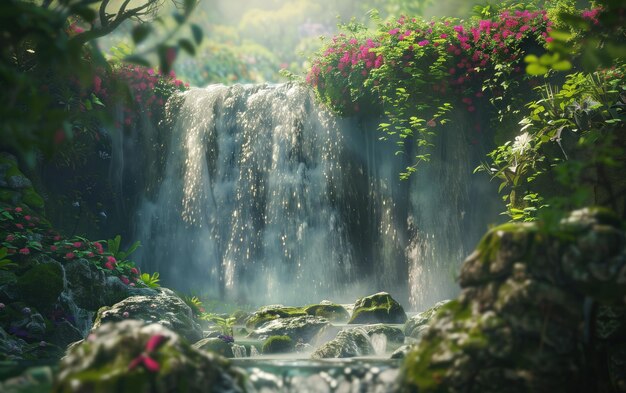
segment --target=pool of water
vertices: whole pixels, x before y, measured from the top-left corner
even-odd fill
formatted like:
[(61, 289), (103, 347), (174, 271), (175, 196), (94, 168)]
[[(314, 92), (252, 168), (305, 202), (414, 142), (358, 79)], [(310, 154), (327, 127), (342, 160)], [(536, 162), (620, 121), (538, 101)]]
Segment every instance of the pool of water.
[(323, 393), (385, 393), (394, 391), (400, 362), (394, 359), (386, 359), (371, 357), (344, 359), (328, 359), (322, 360), (300, 359), (292, 357), (261, 357), (233, 359), (233, 363), (247, 372), (252, 390), (259, 393), (279, 392), (284, 393), (306, 392)]

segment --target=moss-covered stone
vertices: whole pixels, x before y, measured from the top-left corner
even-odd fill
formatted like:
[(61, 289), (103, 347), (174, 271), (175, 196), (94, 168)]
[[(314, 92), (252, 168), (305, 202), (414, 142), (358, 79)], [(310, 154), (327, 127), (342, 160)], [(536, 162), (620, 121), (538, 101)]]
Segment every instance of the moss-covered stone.
[(58, 376), (53, 389), (53, 393), (100, 392), (139, 393), (160, 392), (245, 392), (244, 377), (241, 372), (232, 367), (227, 359), (211, 353), (199, 351), (192, 347), (178, 335), (158, 324), (144, 326), (139, 320), (105, 324), (80, 344), (71, 348), (61, 362)]
[(407, 317), (401, 305), (396, 301), (386, 292), (380, 292), (357, 300), (351, 317), (348, 323), (353, 324), (389, 323), (396, 324), (402, 324), (406, 322)]
[(17, 285), (21, 298), (28, 303), (42, 309), (48, 308), (56, 302), (64, 287), (62, 267), (56, 262), (37, 264), (17, 279)]
[(296, 317), (275, 319), (266, 323), (259, 328), (254, 330), (249, 336), (264, 339), (271, 336), (280, 335), (285, 335), (290, 337), (296, 342), (301, 341), (307, 343), (324, 328), (330, 325), (328, 321), (324, 318), (306, 315)]
[[(458, 298), (440, 307), (416, 347), (407, 354), (401, 372), (401, 392), (518, 392), (589, 391), (605, 393), (626, 392), (626, 373), (623, 366), (626, 360), (626, 332), (625, 307), (626, 293), (626, 239), (621, 222), (602, 210), (585, 209), (574, 212), (556, 227), (541, 223), (501, 226), (489, 231), (476, 250), (462, 265), (460, 280), (462, 292)], [(585, 330), (584, 326), (595, 326), (594, 330)]]
[(13, 205), (24, 204), (34, 210), (41, 211), (44, 207), (44, 199), (37, 193), (29, 179), (19, 170), (16, 158), (9, 154), (2, 152), (0, 155), (0, 202), (8, 203)]
[(374, 354), (374, 348), (372, 347), (370, 339), (366, 331), (362, 328), (352, 328), (340, 331), (336, 337), (336, 338), (326, 343), (313, 352), (311, 358), (315, 359), (336, 358), (347, 358)]
[(200, 326), (194, 319), (191, 310), (187, 304), (171, 290), (165, 288), (161, 288), (152, 296), (132, 296), (116, 304), (109, 308), (103, 308), (99, 310), (93, 325), (93, 330), (108, 322), (116, 322), (131, 319), (140, 320), (147, 324), (153, 323), (157, 323), (162, 325), (186, 338), (191, 342), (196, 342), (202, 338), (202, 331)]
[(318, 304), (310, 305), (304, 308), (304, 311), (308, 314), (314, 316), (322, 317), (327, 319), (332, 322), (346, 322), (350, 317), (350, 315), (344, 307), (338, 304), (327, 302), (329, 303), (322, 303)]
[(407, 320), (404, 326), (404, 333), (407, 337), (411, 337), (413, 339), (419, 339), (424, 331), (425, 331), (436, 314), (441, 308), (450, 301), (446, 300), (437, 303), (436, 305), (425, 311), (415, 315)]
[(246, 321), (246, 326), (249, 330), (253, 330), (259, 327), (265, 323), (280, 318), (288, 318), (308, 315), (304, 309), (297, 307), (288, 307), (280, 305), (272, 305), (270, 306), (266, 306), (261, 308), (252, 314)]
[(262, 348), (262, 353), (267, 354), (281, 353), (292, 352), (295, 347), (294, 341), (288, 336), (280, 336), (271, 336), (264, 341)]
[(192, 346), (195, 348), (204, 351), (212, 352), (227, 358), (233, 358), (234, 356), (232, 349), (232, 345), (219, 338), (207, 338), (199, 341)]

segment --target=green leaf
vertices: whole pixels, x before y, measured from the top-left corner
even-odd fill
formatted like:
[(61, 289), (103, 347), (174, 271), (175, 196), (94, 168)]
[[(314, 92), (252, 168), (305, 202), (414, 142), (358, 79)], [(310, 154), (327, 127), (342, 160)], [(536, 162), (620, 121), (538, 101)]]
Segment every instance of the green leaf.
[(540, 75), (544, 75), (548, 72), (548, 68), (544, 66), (537, 63), (531, 63), (533, 64), (529, 64), (526, 68), (526, 73), (530, 75), (538, 76)]
[(572, 68), (572, 64), (567, 60), (563, 60), (557, 62), (552, 65), (552, 69), (556, 70), (557, 71), (566, 71), (571, 69)]
[(152, 29), (150, 25), (146, 24), (140, 24), (136, 26), (135, 26), (132, 31), (132, 37), (134, 44), (138, 44), (144, 41), (152, 31)]
[(536, 63), (540, 60), (539, 59), (536, 55), (530, 54), (526, 56), (525, 55), (524, 61), (527, 63)]
[(204, 36), (203, 33), (202, 28), (196, 24), (191, 24), (190, 28), (191, 28), (192, 35), (197, 46), (201, 43)]
[(183, 38), (178, 41), (178, 45), (186, 52), (191, 56), (195, 56), (196, 51), (194, 46), (190, 40), (186, 39)]
[(124, 57), (124, 61), (130, 63), (142, 66), (149, 67), (150, 67), (150, 63), (144, 58), (140, 56), (136, 55), (132, 55)]

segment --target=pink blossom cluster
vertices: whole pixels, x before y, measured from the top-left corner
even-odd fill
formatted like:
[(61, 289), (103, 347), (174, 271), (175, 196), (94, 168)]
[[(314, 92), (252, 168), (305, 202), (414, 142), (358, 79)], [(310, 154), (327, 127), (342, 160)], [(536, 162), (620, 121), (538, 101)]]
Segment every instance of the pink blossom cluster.
[(361, 43), (355, 38), (348, 39), (344, 33), (332, 39), (333, 43), (323, 52), (323, 56), (316, 59), (309, 72), (306, 77), (306, 82), (316, 87), (321, 83), (323, 84), (322, 77), (329, 74), (334, 71), (337, 71), (341, 77), (345, 78), (356, 73), (361, 75), (362, 79), (367, 77), (372, 69), (381, 67), (383, 63), (383, 57), (377, 54), (372, 50), (381, 44), (371, 39), (368, 39)]
[(126, 285), (135, 286), (140, 276), (140, 271), (130, 261), (118, 261), (114, 256), (107, 252), (101, 242), (88, 240), (80, 237), (66, 238), (51, 229), (45, 221), (32, 214), (28, 214), (24, 208), (18, 206), (14, 208), (9, 207), (0, 210), (0, 232), (8, 234), (0, 239), (0, 247), (7, 249), (8, 256), (12, 261), (19, 262), (33, 255), (45, 253), (61, 261), (83, 260), (91, 263), (117, 277)]
[[(150, 119), (156, 114), (161, 112), (166, 101), (170, 95), (177, 91), (183, 91), (190, 86), (184, 83), (176, 78), (174, 71), (166, 75), (160, 74), (153, 69), (140, 66), (124, 65), (115, 69), (113, 75), (113, 79), (127, 86), (130, 92), (133, 102), (123, 107), (124, 118), (123, 120), (124, 126), (130, 126), (136, 123), (138, 119), (138, 114), (142, 113)], [(94, 82), (94, 90), (98, 87)], [(122, 124), (117, 124), (118, 127), (122, 127)]]

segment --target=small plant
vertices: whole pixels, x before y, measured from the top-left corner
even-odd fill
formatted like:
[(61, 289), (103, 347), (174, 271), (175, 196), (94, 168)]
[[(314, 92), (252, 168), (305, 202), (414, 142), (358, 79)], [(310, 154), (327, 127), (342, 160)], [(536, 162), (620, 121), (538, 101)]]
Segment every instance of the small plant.
[(109, 239), (106, 241), (107, 245), (107, 251), (114, 257), (119, 261), (123, 261), (131, 254), (138, 249), (141, 245), (139, 241), (135, 241), (125, 252), (120, 249), (121, 245), (121, 236), (117, 235), (114, 239)]
[(218, 327), (223, 335), (233, 336), (233, 326), (235, 322), (235, 318), (233, 317), (223, 318), (216, 314), (212, 313), (201, 313), (200, 319), (215, 323)]
[(158, 272), (154, 272), (151, 276), (149, 273), (145, 273), (141, 274), (140, 279), (147, 287), (152, 288), (159, 288), (160, 286), (159, 281), (160, 281)]
[(185, 302), (191, 309), (193, 313), (193, 315), (197, 316), (200, 315), (205, 312), (205, 307), (204, 309), (203, 302), (196, 296), (181, 296), (182, 298)]
[(5, 258), (8, 254), (7, 248), (6, 247), (2, 247), (1, 249), (0, 247), (0, 269), (5, 270), (18, 266), (18, 265), (14, 263), (10, 260)]

